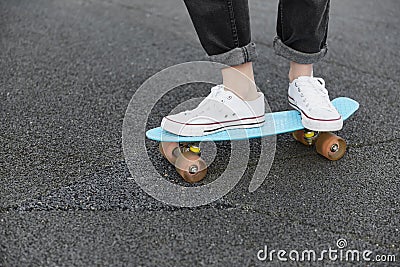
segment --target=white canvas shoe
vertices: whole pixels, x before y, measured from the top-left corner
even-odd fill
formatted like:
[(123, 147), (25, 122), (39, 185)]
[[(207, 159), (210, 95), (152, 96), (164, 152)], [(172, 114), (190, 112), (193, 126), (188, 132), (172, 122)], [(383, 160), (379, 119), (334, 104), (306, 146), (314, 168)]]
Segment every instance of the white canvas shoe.
[(259, 92), (259, 97), (252, 101), (245, 101), (229, 90), (225, 90), (223, 85), (217, 85), (212, 88), (210, 93), (195, 109), (164, 117), (161, 123), (161, 127), (165, 130), (172, 133), (183, 136), (201, 136), (229, 129), (240, 128), (249, 128), (262, 126), (264, 122), (265, 106), (263, 93)]
[(315, 131), (336, 131), (342, 129), (343, 125), (343, 120), (341, 116), (332, 104), (329, 98), (328, 92), (325, 86), (325, 81), (321, 78), (317, 78), (305, 76), (302, 76), (289, 83), (288, 95), (288, 99), (291, 106), (301, 112), (302, 122), (303, 126), (307, 129)]

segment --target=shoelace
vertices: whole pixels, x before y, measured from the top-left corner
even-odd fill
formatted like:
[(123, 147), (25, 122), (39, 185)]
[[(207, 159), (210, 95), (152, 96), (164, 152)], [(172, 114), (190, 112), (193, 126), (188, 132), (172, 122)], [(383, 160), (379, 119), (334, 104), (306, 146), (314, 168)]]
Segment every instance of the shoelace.
[(219, 85), (215, 86), (211, 88), (211, 93), (206, 97), (209, 98), (213, 98), (217, 97), (220, 93), (224, 91), (224, 89), (223, 85)]
[(224, 89), (223, 85), (217, 85), (213, 87), (212, 86), (210, 94), (198, 105), (200, 106), (206, 102), (207, 100), (216, 98), (220, 93), (224, 91)]
[[(212, 86), (210, 94), (204, 99), (203, 99), (197, 107), (199, 107), (205, 103), (210, 99), (216, 98), (220, 93), (224, 91), (224, 89), (223, 85), (217, 85), (213, 87)], [(192, 110), (188, 110), (184, 111), (184, 113), (185, 115), (190, 114), (191, 111), (194, 111)]]
[(307, 102), (306, 106), (308, 107), (309, 99), (312, 99), (312, 102), (316, 104), (320, 105), (320, 107), (324, 109), (329, 110), (331, 109), (330, 104), (327, 105), (327, 102), (330, 103), (328, 99), (329, 99), (328, 92), (325, 87), (325, 83), (323, 79), (321, 78), (310, 78), (308, 79), (303, 79), (296, 81), (296, 87), (298, 88), (299, 92), (304, 98), (303, 102)]

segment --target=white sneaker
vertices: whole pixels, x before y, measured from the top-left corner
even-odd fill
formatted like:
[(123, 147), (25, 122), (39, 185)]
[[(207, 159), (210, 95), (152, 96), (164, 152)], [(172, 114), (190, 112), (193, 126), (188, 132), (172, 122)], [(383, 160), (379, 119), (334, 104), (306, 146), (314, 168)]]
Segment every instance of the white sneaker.
[(336, 131), (342, 129), (343, 125), (343, 120), (341, 116), (332, 104), (329, 98), (328, 92), (325, 87), (325, 81), (321, 78), (317, 78), (305, 76), (302, 76), (289, 83), (288, 95), (288, 99), (291, 106), (301, 112), (302, 122), (303, 126), (307, 129), (317, 131)]
[(210, 93), (195, 109), (164, 117), (161, 123), (161, 127), (165, 130), (172, 133), (183, 136), (201, 136), (229, 129), (238, 128), (249, 128), (262, 126), (264, 122), (265, 105), (263, 93), (259, 92), (259, 97), (252, 101), (244, 101), (232, 92), (224, 89), (224, 85), (217, 85), (212, 88)]

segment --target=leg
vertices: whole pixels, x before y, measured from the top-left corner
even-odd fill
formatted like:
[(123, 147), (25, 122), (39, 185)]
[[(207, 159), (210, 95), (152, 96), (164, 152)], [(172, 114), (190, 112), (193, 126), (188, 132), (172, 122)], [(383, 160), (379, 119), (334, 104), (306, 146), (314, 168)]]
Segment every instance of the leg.
[(255, 100), (259, 95), (255, 84), (252, 63), (248, 62), (243, 64), (222, 69), (223, 82), (225, 89), (230, 90), (244, 100), (247, 101)]
[(327, 51), (326, 45), (329, 14), (329, 0), (279, 0), (279, 6), (277, 28), (277, 36), (274, 41), (275, 52), (289, 60), (290, 62), (288, 98), (291, 106), (301, 112), (303, 126), (308, 129), (316, 131), (333, 131), (340, 130), (343, 125), (343, 121), (340, 115), (331, 103), (326, 89), (324, 80), (320, 78), (313, 78), (313, 63), (317, 62), (324, 57)]
[(301, 64), (312, 64), (317, 62), (325, 56), (327, 51), (327, 45), (326, 45), (328, 26), (330, 0), (280, 0), (279, 5), (277, 25), (277, 36), (274, 41), (275, 52), (291, 61)]
[(308, 76), (312, 77), (313, 75), (313, 64), (302, 64), (292, 61), (290, 63), (290, 68), (288, 76), (290, 82), (292, 82), (299, 77), (304, 76)]
[(252, 100), (257, 99), (258, 95), (254, 81), (252, 62), (256, 57), (255, 45), (251, 42), (251, 38), (249, 14), (248, 4), (247, 0), (184, 0), (199, 38), (202, 45), (211, 60), (231, 66), (222, 70), (223, 82), (226, 90), (230, 90), (244, 100)]
[(317, 62), (324, 57), (327, 51), (326, 43), (329, 17), (329, 0), (280, 0), (279, 5), (277, 28), (277, 37), (275, 38), (274, 45), (277, 54), (283, 56), (291, 61), (290, 65), (289, 78), (290, 82), (301, 76), (312, 76), (313, 72), (313, 63)]
[(256, 58), (255, 44), (251, 40), (249, 13), (247, 0), (184, 0), (201, 43), (211, 61), (222, 63), (228, 66), (222, 69), (223, 85), (214, 86), (209, 94), (195, 109), (164, 117), (161, 123), (163, 129), (174, 134), (186, 136), (201, 136), (228, 129), (241, 128), (250, 128), (262, 126), (264, 122), (265, 108), (264, 95), (256, 90), (253, 71), (251, 62)]

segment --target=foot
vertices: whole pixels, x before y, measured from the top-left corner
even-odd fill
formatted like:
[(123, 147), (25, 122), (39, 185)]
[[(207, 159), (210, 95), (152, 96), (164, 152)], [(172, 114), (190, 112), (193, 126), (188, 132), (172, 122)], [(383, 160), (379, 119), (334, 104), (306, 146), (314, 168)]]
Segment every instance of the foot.
[(342, 129), (343, 125), (343, 120), (341, 116), (332, 104), (329, 98), (328, 92), (325, 87), (324, 79), (305, 76), (302, 76), (289, 83), (288, 95), (288, 99), (291, 106), (301, 112), (302, 123), (305, 128), (315, 131), (336, 131)]
[(220, 131), (237, 128), (245, 128), (260, 127), (264, 122), (264, 96), (260, 91), (257, 99), (250, 101), (245, 101), (229, 90), (225, 90), (223, 85), (217, 85), (212, 88), (210, 93), (195, 109), (164, 117), (161, 123), (161, 127), (165, 130), (172, 133), (183, 136), (199, 136), (206, 135)]

